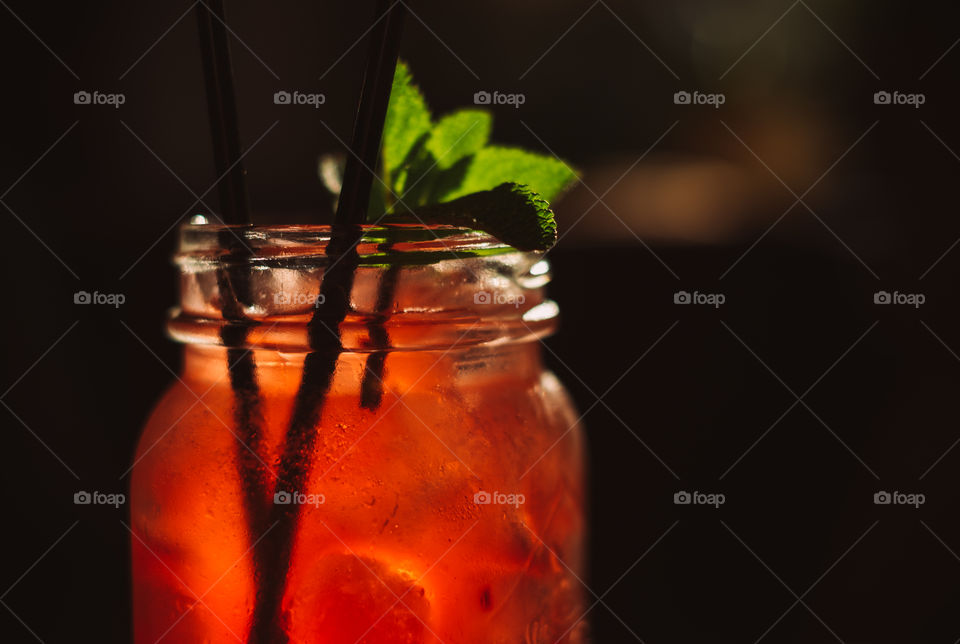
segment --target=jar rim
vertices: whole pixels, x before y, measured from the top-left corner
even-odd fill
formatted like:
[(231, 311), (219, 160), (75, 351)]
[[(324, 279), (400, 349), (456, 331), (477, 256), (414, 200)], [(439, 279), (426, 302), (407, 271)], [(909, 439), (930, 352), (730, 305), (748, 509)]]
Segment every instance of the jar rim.
[[(481, 231), (442, 225), (390, 224), (351, 227), (349, 239), (358, 239), (347, 316), (338, 322), (345, 351), (420, 350), (448, 347), (454, 342), (465, 345), (523, 341), (551, 333), (556, 323), (557, 305), (545, 297), (544, 288), (551, 276), (542, 252), (520, 251)], [(344, 256), (326, 252), (340, 231), (329, 225), (230, 226), (192, 223), (181, 227), (180, 246), (173, 262), (180, 268), (181, 299), (167, 326), (174, 339), (193, 344), (220, 344), (222, 327), (244, 326), (250, 346), (290, 351), (307, 350), (307, 321), (324, 313), (323, 282), (327, 270)], [(239, 319), (223, 315), (223, 301), (235, 301), (240, 308)], [(246, 295), (224, 296), (236, 278)], [(375, 328), (386, 328), (386, 333), (370, 331)]]
[[(189, 222), (181, 226), (178, 248), (173, 261), (180, 266), (222, 260), (223, 256), (234, 253), (240, 244), (248, 250), (244, 257), (244, 263), (261, 264), (300, 258), (314, 263), (326, 261), (326, 248), (333, 238), (335, 227), (327, 224), (233, 225)], [(424, 263), (460, 257), (464, 258), (512, 253), (524, 254), (530, 251), (521, 251), (482, 231), (446, 225), (402, 224), (364, 224), (352, 227), (360, 233), (356, 249), (361, 265)], [(531, 258), (543, 254), (532, 251)]]

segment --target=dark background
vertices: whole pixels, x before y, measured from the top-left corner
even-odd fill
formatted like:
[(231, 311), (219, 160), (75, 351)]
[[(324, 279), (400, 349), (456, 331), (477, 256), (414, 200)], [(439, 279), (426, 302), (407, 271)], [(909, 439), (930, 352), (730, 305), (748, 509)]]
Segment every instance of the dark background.
[[(561, 156), (583, 171), (583, 182), (556, 206), (564, 238), (551, 256), (564, 323), (546, 355), (585, 413), (591, 452), (592, 571), (585, 583), (602, 601), (588, 614), (598, 642), (954, 642), (960, 634), (960, 486), (958, 401), (960, 334), (955, 283), (960, 271), (958, 96), (960, 22), (948, 3), (784, 1), (565, 2), (491, 0), (483, 3), (414, 2), (402, 51), (437, 114), (470, 103), (478, 90), (524, 93), (523, 107), (495, 107), (495, 140)], [(127, 641), (130, 630), (128, 539), (125, 510), (72, 504), (76, 490), (122, 491), (140, 425), (171, 375), (156, 358), (176, 369), (180, 350), (163, 335), (164, 312), (176, 301), (171, 256), (177, 222), (206, 208), (195, 201), (214, 181), (195, 27), (190, 2), (47, 4), (5, 0), (0, 9), (4, 97), (0, 181), (6, 325), (0, 417), (3, 432), (4, 554), (0, 568), (0, 631), (3, 641)], [(315, 175), (318, 154), (342, 151), (350, 132), (365, 47), (352, 47), (371, 20), (368, 3), (296, 2), (229, 2), (239, 104), (252, 199), (260, 221), (330, 221), (329, 199)], [(281, 89), (325, 93), (322, 108), (273, 105), (272, 94)], [(77, 290), (124, 293), (122, 308), (73, 305)], [(724, 493), (722, 508), (673, 505), (678, 490)], [(76, 90), (124, 93), (121, 108), (73, 104)], [(878, 490), (926, 494), (921, 508), (874, 505)], [(724, 93), (722, 107), (674, 104), (677, 90)], [(678, 290), (724, 294), (720, 308), (673, 304)], [(879, 290), (924, 294), (920, 308), (873, 304)], [(873, 104), (878, 90), (924, 94), (922, 107)]]

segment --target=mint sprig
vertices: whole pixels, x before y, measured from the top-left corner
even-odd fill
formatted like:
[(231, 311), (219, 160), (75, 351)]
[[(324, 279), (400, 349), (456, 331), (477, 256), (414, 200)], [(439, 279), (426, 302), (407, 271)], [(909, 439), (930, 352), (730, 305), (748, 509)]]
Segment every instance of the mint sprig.
[(421, 206), (410, 212), (393, 215), (392, 220), (399, 222), (426, 222), (470, 228), (483, 231), (520, 250), (529, 251), (546, 251), (557, 242), (557, 228), (553, 213), (547, 201), (527, 186), (511, 182), (505, 182), (491, 190), (477, 192), (443, 203)]
[(508, 181), (525, 184), (548, 201), (561, 193), (576, 177), (575, 173), (563, 162), (557, 159), (516, 148), (496, 146), (487, 146), (477, 152), (469, 158), (459, 185), (451, 186), (437, 196), (438, 201), (444, 201), (482, 190), (486, 190)]
[(523, 250), (547, 250), (557, 241), (556, 223), (548, 202), (558, 196), (576, 180), (577, 176), (568, 164), (556, 158), (515, 148), (491, 145), (492, 116), (488, 111), (474, 108), (457, 110), (435, 121), (420, 90), (415, 86), (408, 65), (402, 61), (397, 65), (384, 128), (381, 173), (384, 185), (376, 186), (370, 205), (370, 219), (385, 221), (416, 221), (469, 227), (487, 232), (508, 244)]

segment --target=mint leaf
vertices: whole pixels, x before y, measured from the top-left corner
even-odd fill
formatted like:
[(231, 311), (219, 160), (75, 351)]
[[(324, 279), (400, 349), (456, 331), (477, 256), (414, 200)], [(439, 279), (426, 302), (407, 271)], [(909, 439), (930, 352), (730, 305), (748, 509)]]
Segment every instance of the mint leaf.
[(506, 181), (490, 190), (470, 194), (448, 202), (423, 206), (397, 216), (393, 220), (459, 226), (487, 232), (503, 242), (520, 250), (546, 251), (557, 242), (557, 229), (555, 219), (547, 201), (527, 186)]
[(515, 148), (488, 145), (493, 123), (491, 115), (482, 109), (461, 109), (445, 116), (434, 124), (427, 103), (413, 81), (408, 65), (401, 61), (397, 66), (384, 126), (381, 172), (384, 186), (375, 186), (369, 205), (370, 220), (400, 221), (445, 224), (482, 230), (521, 250), (547, 250), (557, 239), (556, 223), (547, 201), (556, 197), (576, 180), (577, 175), (567, 164), (556, 158)]
[(576, 175), (570, 167), (558, 159), (515, 148), (489, 146), (480, 150), (470, 158), (462, 178), (456, 186), (450, 187), (435, 196), (438, 201), (445, 201), (476, 192), (490, 189), (504, 182), (515, 182), (527, 185), (544, 199), (551, 200), (557, 196), (576, 179)]
[(443, 117), (437, 122), (428, 138), (421, 138), (410, 152), (404, 175), (397, 177), (397, 182), (392, 188), (400, 200), (399, 209), (407, 209), (438, 201), (437, 195), (447, 192), (451, 186), (457, 186), (461, 183), (466, 166), (463, 162), (486, 145), (492, 128), (492, 117), (484, 110), (462, 109)]
[(431, 114), (421, 93), (413, 83), (412, 76), (406, 63), (399, 61), (396, 68), (384, 126), (382, 150), (383, 172), (386, 185), (396, 192), (398, 185), (402, 185), (405, 169), (410, 160), (411, 153), (421, 139), (428, 136), (431, 129)]
[(425, 147), (436, 161), (436, 168), (443, 170), (450, 167), (462, 158), (476, 153), (487, 144), (492, 128), (492, 117), (487, 111), (475, 109), (462, 109), (445, 116), (437, 122)]
[(432, 154), (427, 150), (427, 144), (429, 140), (429, 134), (425, 134), (418, 139), (410, 150), (400, 169), (394, 176), (389, 188), (399, 208), (405, 210), (415, 205), (420, 205), (429, 201), (426, 196), (437, 173), (432, 171), (437, 164)]

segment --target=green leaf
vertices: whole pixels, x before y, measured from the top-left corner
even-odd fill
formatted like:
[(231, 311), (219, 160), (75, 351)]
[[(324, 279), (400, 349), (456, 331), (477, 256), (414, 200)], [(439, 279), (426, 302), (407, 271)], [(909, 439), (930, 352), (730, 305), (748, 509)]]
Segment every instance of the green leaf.
[(419, 139), (429, 133), (431, 128), (431, 114), (421, 93), (413, 83), (409, 69), (405, 62), (399, 61), (396, 68), (384, 126), (382, 150), (383, 172), (385, 176), (385, 183), (392, 188), (396, 179)]
[(527, 186), (506, 181), (492, 189), (467, 195), (444, 203), (427, 205), (395, 216), (393, 220), (431, 224), (443, 224), (485, 231), (503, 242), (520, 250), (546, 251), (557, 242), (557, 229), (555, 219), (547, 201)]
[(488, 111), (476, 109), (462, 109), (443, 117), (436, 124), (426, 144), (427, 149), (436, 161), (436, 167), (442, 170), (450, 167), (462, 158), (476, 153), (487, 144), (492, 128), (492, 117)]
[(489, 146), (480, 150), (470, 158), (460, 185), (445, 187), (445, 190), (435, 196), (438, 201), (445, 201), (469, 194), (493, 188), (504, 182), (513, 182), (527, 185), (535, 192), (548, 201), (553, 199), (576, 180), (576, 174), (567, 164), (556, 158), (538, 154), (515, 148)]
[(443, 117), (435, 125), (423, 96), (414, 84), (409, 68), (404, 62), (398, 62), (384, 126), (381, 172), (387, 190), (377, 185), (371, 197), (369, 218), (377, 221), (386, 213), (387, 221), (445, 224), (482, 230), (521, 250), (547, 250), (557, 239), (556, 224), (548, 203), (577, 180), (576, 174), (563, 160), (514, 148), (488, 145), (493, 123), (491, 115), (482, 109), (461, 109)]
[(492, 116), (483, 110), (464, 109), (443, 117), (434, 126), (429, 136), (421, 137), (411, 150), (401, 169), (395, 176), (395, 180), (391, 188), (402, 202), (396, 206), (402, 210), (438, 201), (435, 195), (445, 191), (444, 186), (458, 184), (463, 175), (461, 170), (448, 171), (454, 166), (463, 166), (462, 161), (486, 145), (492, 128)]

